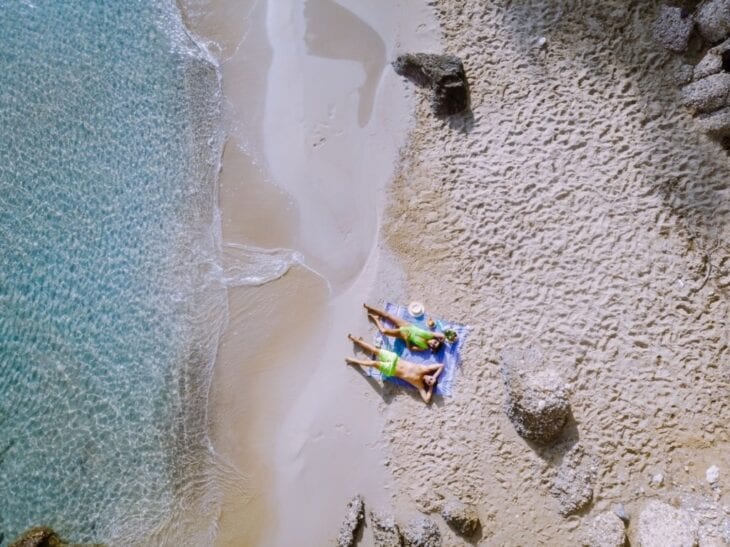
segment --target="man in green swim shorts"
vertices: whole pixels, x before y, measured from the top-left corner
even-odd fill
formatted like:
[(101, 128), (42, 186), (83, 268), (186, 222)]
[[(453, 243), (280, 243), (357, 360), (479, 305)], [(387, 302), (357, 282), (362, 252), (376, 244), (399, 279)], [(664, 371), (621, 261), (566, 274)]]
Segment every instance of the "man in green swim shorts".
[(425, 403), (430, 403), (437, 380), (444, 368), (444, 364), (428, 365), (422, 365), (409, 362), (402, 359), (394, 352), (371, 345), (349, 333), (348, 338), (354, 342), (358, 347), (375, 356), (376, 360), (364, 360), (349, 358), (345, 359), (347, 364), (378, 368), (385, 377), (397, 377), (416, 387)]
[[(446, 337), (443, 333), (430, 331), (419, 327), (408, 322), (385, 311), (363, 304), (368, 313), (368, 315), (374, 322), (379, 331), (384, 335), (391, 336), (402, 339), (411, 351), (425, 351), (430, 349), (433, 352), (439, 351)], [(396, 328), (385, 328), (379, 318), (385, 319), (394, 325)]]

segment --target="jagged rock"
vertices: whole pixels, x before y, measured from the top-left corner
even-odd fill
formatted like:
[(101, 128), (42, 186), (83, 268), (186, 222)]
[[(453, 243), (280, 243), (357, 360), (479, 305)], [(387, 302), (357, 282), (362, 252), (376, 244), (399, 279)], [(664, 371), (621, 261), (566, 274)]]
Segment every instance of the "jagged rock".
[(655, 40), (665, 48), (675, 52), (683, 52), (687, 50), (689, 41), (694, 25), (694, 21), (688, 11), (682, 8), (662, 5), (653, 26), (653, 35)]
[(62, 541), (60, 537), (49, 527), (34, 527), (25, 532), (12, 543), (11, 542), (10, 547), (63, 547), (69, 544)]
[(403, 531), (403, 538), (405, 547), (441, 547), (442, 543), (441, 534), (436, 524), (430, 519), (424, 516), (419, 516), (410, 521)]
[(421, 87), (429, 87), (432, 91), (432, 106), (436, 115), (442, 117), (453, 115), (464, 111), (468, 108), (469, 98), (469, 88), (462, 62), (458, 57), (450, 55), (418, 54), (405, 54), (398, 57), (393, 63), (395, 71)]
[(687, 512), (656, 500), (652, 500), (646, 504), (639, 515), (636, 536), (637, 542), (640, 547), (697, 547), (697, 526)]
[(585, 453), (581, 446), (576, 446), (564, 456), (561, 464), (557, 472), (550, 490), (552, 495), (559, 501), (559, 512), (562, 516), (566, 517), (582, 510), (591, 503), (593, 496), (593, 487), (596, 475), (596, 467), (592, 457)]
[(626, 538), (624, 523), (615, 513), (608, 511), (599, 514), (591, 521), (583, 535), (583, 545), (589, 547), (621, 547), (625, 544)]
[(384, 514), (380, 512), (370, 511), (370, 519), (375, 547), (402, 547), (402, 542), (401, 533), (393, 517)]
[(720, 109), (728, 105), (728, 98), (730, 95), (730, 73), (724, 72), (720, 72), (693, 82), (682, 89), (682, 103), (696, 113), (709, 113)]
[(468, 537), (474, 535), (479, 528), (480, 524), (478, 513), (474, 507), (463, 503), (459, 500), (453, 499), (446, 502), (442, 509), (441, 514), (447, 524), (459, 534)]
[(724, 42), (708, 50), (700, 62), (694, 67), (693, 76), (693, 80), (698, 80), (711, 75), (716, 74), (724, 70), (727, 72), (730, 71), (730, 38)]
[(559, 436), (569, 416), (570, 408), (566, 386), (558, 373), (551, 368), (542, 368), (540, 355), (532, 349), (506, 351), (502, 353), (502, 373), (506, 391), (506, 413), (519, 435), (528, 440), (541, 444), (549, 444)]
[(356, 533), (364, 519), (364, 503), (363, 499), (360, 495), (356, 495), (347, 505), (345, 518), (339, 532), (336, 543), (338, 547), (351, 547), (354, 543)]
[(695, 13), (695, 21), (699, 32), (705, 40), (711, 43), (721, 42), (730, 36), (730, 0), (707, 0), (701, 4)]

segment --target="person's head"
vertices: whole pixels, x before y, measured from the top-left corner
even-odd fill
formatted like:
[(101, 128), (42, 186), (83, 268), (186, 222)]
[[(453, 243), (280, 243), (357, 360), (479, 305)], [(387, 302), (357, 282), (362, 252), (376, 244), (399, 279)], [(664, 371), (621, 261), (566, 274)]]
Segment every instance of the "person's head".
[(426, 385), (427, 385), (430, 387), (435, 385), (435, 380), (433, 376), (428, 375), (424, 377), (424, 381)]
[(437, 352), (441, 347), (443, 342), (441, 338), (437, 337), (433, 337), (426, 342), (428, 346), (432, 352)]

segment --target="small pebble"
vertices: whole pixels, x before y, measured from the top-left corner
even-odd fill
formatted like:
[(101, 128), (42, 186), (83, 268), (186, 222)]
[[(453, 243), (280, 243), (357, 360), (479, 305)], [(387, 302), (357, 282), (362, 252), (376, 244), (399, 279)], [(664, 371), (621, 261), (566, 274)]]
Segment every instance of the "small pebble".
[(655, 487), (661, 487), (664, 481), (664, 477), (663, 474), (660, 473), (654, 474), (651, 479), (651, 485)]
[(706, 478), (707, 482), (713, 485), (717, 483), (719, 479), (720, 474), (720, 470), (716, 465), (712, 465), (711, 467), (706, 470)]

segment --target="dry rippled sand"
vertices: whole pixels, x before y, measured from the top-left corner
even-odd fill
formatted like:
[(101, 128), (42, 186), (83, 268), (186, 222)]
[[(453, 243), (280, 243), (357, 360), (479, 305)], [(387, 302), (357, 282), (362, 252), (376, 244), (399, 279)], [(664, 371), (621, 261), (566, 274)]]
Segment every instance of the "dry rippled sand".
[[(652, 42), (651, 28), (656, 2), (524, 0), (520, 1), (446, 0), (431, 2), (442, 25), (446, 52), (461, 55), (470, 81), (473, 117), (443, 122), (432, 117), (426, 96), (419, 93), (418, 120), (393, 188), (384, 239), (407, 266), (409, 297), (424, 298), (433, 313), (473, 325), (455, 397), (428, 407), (406, 393), (387, 390), (383, 402), (393, 470), (400, 491), (395, 502), (401, 513), (414, 508), (434, 512), (451, 494), (477, 504), (484, 523), (484, 544), (575, 544), (582, 516), (562, 518), (549, 487), (567, 449), (579, 445), (597, 466), (591, 515), (621, 501), (634, 516), (645, 499), (655, 496), (668, 500), (690, 494), (705, 500), (714, 496), (703, 477), (712, 462), (725, 469), (730, 480), (730, 390), (728, 288), (730, 281), (730, 162), (727, 155), (695, 128), (689, 114), (681, 107), (675, 76), (681, 61)], [(573, 417), (561, 444), (550, 450), (536, 451), (519, 438), (503, 412), (504, 393), (498, 366), (502, 349), (536, 344), (571, 385)], [(649, 485), (653, 473), (666, 477), (661, 488)], [(719, 504), (730, 505), (730, 495), (724, 494)]]

